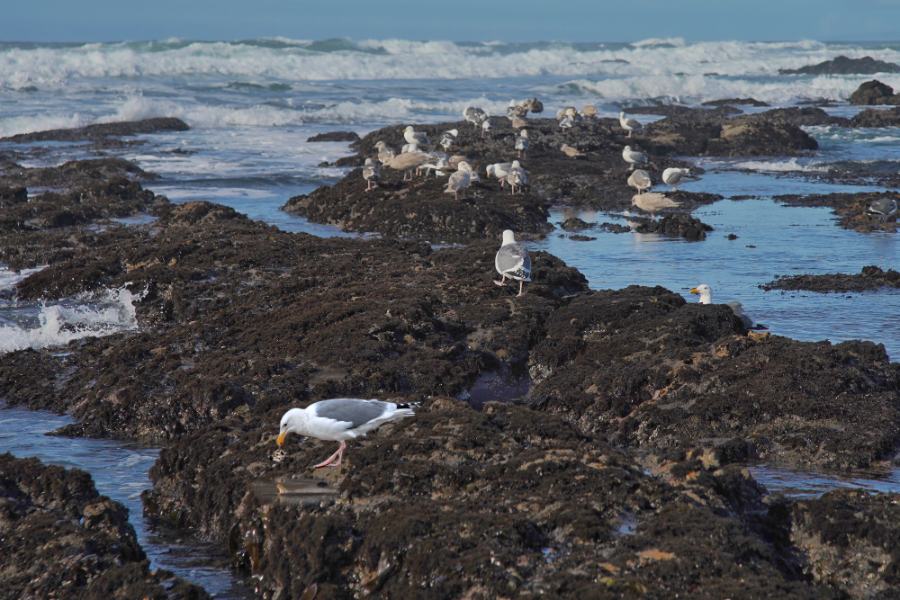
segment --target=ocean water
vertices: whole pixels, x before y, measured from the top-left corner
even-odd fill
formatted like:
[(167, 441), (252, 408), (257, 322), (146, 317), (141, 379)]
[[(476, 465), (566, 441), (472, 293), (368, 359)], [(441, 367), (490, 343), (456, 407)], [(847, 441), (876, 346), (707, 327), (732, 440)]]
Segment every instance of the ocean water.
[[(474, 104), (501, 115), (509, 101), (538, 96), (551, 116), (561, 106), (594, 103), (604, 116), (614, 116), (622, 105), (676, 102), (695, 104), (726, 97), (754, 97), (778, 107), (825, 99), (839, 103), (828, 112), (850, 117), (860, 109), (845, 104), (851, 92), (874, 76), (780, 76), (777, 69), (801, 67), (843, 55), (900, 62), (900, 42), (868, 43), (778, 42), (690, 42), (677, 38), (620, 43), (518, 43), (385, 40), (299, 40), (276, 38), (223, 43), (174, 39), (140, 42), (73, 44), (0, 43), (0, 137), (55, 128), (163, 116), (183, 118), (191, 131), (138, 137), (133, 144), (102, 151), (136, 161), (143, 168), (161, 175), (149, 187), (177, 202), (201, 199), (216, 201), (289, 231), (305, 231), (319, 236), (352, 235), (284, 213), (278, 209), (290, 197), (336, 181), (347, 171), (320, 165), (351, 153), (346, 143), (306, 143), (309, 135), (339, 129), (365, 133), (385, 125), (457, 120), (464, 106)], [(686, 290), (703, 282), (712, 286), (716, 300), (740, 299), (748, 313), (776, 333), (804, 340), (866, 339), (884, 344), (893, 361), (900, 356), (900, 290), (837, 294), (763, 292), (758, 286), (781, 274), (855, 272), (869, 264), (898, 268), (900, 253), (896, 234), (862, 234), (840, 229), (828, 209), (785, 207), (771, 200), (779, 194), (879, 190), (877, 185), (831, 185), (814, 180), (824, 163), (844, 160), (900, 162), (900, 129), (808, 128), (822, 148), (801, 158), (702, 159), (705, 175), (685, 188), (722, 194), (727, 199), (698, 210), (695, 215), (716, 228), (706, 241), (693, 243), (650, 235), (586, 231), (595, 241), (575, 241), (559, 230), (529, 246), (553, 253), (584, 272), (594, 289), (618, 288), (635, 283), (665, 286), (695, 302)], [(226, 572), (216, 568), (218, 559), (195, 545), (174, 543), (140, 518), (139, 492), (149, 485), (146, 474), (156, 451), (110, 442), (32, 436), (64, 425), (66, 418), (16, 409), (0, 409), (0, 450), (90, 470), (100, 491), (126, 503), (138, 533), (154, 564), (176, 571), (223, 597), (241, 595)], [(19, 304), (7, 292), (25, 273), (13, 273), (0, 269), (0, 320), (0, 353), (27, 347), (60, 347), (79, 337), (125, 332), (134, 328), (133, 297), (119, 290), (55, 302)], [(896, 476), (847, 479), (761, 467), (753, 472), (772, 489), (804, 495), (847, 485), (896, 492)], [(0, 153), (32, 167), (97, 156), (82, 143), (0, 144)], [(591, 222), (628, 222), (630, 215), (580, 212), (559, 208), (550, 215), (554, 223), (574, 213)], [(900, 89), (899, 74), (878, 74), (877, 79)], [(476, 400), (488, 400), (493, 388), (486, 380)], [(153, 220), (143, 215), (122, 222), (137, 225)]]

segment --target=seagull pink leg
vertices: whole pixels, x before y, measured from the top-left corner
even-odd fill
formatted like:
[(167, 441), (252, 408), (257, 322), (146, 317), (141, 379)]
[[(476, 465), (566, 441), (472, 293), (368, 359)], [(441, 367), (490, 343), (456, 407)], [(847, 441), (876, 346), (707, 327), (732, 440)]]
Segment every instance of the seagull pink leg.
[(347, 446), (346, 441), (341, 441), (338, 450), (321, 463), (314, 465), (315, 469), (326, 467), (336, 467), (340, 466), (343, 453)]

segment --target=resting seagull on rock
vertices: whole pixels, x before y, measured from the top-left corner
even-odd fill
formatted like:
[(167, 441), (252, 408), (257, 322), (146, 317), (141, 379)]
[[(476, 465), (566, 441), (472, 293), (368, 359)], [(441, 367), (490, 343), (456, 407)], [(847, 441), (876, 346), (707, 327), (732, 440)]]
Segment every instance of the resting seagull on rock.
[(649, 162), (647, 155), (641, 152), (634, 150), (629, 146), (625, 146), (622, 152), (623, 160), (630, 165), (630, 170), (634, 170), (635, 166), (645, 164)]
[(528, 149), (529, 145), (529, 135), (527, 129), (522, 129), (516, 139), (515, 144), (515, 148), (518, 152), (518, 157), (523, 158)]
[(648, 171), (641, 169), (637, 169), (631, 173), (627, 180), (627, 184), (631, 187), (635, 188), (640, 195), (644, 190), (648, 190), (652, 185), (652, 181)]
[(512, 167), (512, 163), (496, 163), (486, 166), (486, 175), (489, 177), (494, 177), (498, 179), (500, 183), (500, 187), (503, 188), (505, 184), (505, 180), (509, 172)]
[(504, 230), (502, 234), (502, 244), (495, 257), (495, 268), (501, 276), (501, 280), (493, 280), (497, 286), (505, 286), (507, 278), (519, 281), (519, 289), (518, 296), (523, 296), (524, 281), (531, 282), (531, 259), (526, 249), (516, 241), (513, 230)]
[(416, 132), (413, 126), (409, 124), (404, 131), (404, 138), (408, 144), (419, 146), (426, 146), (429, 142), (428, 136), (423, 132)]
[(315, 402), (304, 409), (296, 408), (288, 410), (281, 419), (277, 445), (282, 448), (289, 433), (293, 433), (326, 441), (339, 441), (338, 450), (324, 461), (314, 466), (316, 468), (340, 466), (343, 454), (346, 449), (348, 440), (363, 436), (383, 424), (415, 415), (410, 404), (400, 404), (372, 399), (336, 398)]
[[(740, 320), (745, 328), (749, 330), (754, 329), (767, 329), (766, 325), (754, 324), (753, 320), (743, 311), (742, 304), (734, 299), (725, 303)], [(712, 304), (710, 285), (702, 284), (690, 289), (691, 294), (699, 295), (699, 304)]]
[(671, 186), (673, 190), (677, 191), (677, 186), (684, 176), (690, 175), (690, 169), (684, 168), (676, 168), (672, 167), (664, 170), (661, 177), (664, 183)]
[(371, 158), (366, 158), (362, 173), (363, 178), (367, 181), (366, 193), (375, 188), (380, 174), (380, 167), (378, 163)]
[(463, 114), (465, 120), (477, 128), (482, 126), (482, 123), (487, 120), (488, 116), (484, 110), (477, 107), (469, 106), (464, 109)]
[(383, 141), (379, 141), (375, 143), (375, 148), (377, 152), (377, 157), (379, 161), (383, 164), (387, 163), (396, 156), (396, 152), (391, 148)]
[(885, 222), (897, 212), (898, 205), (896, 199), (892, 198), (879, 198), (870, 203), (867, 209), (867, 213), (879, 216), (881, 221)]
[(518, 160), (512, 162), (511, 166), (506, 177), (506, 183), (509, 184), (511, 192), (513, 195), (519, 192), (524, 186), (528, 184), (528, 174), (526, 170), (520, 166), (520, 164)]
[(458, 129), (451, 129), (444, 132), (443, 133), (439, 142), (439, 144), (446, 152), (450, 149), (456, 141), (459, 132)]
[(472, 182), (472, 168), (467, 162), (463, 161), (458, 164), (458, 170), (449, 176), (445, 193), (453, 193), (456, 200), (458, 200), (460, 191), (465, 192)]
[(619, 121), (622, 128), (628, 132), (628, 137), (631, 138), (632, 136), (632, 132), (636, 130), (640, 130), (642, 126), (640, 122), (633, 118), (627, 117), (624, 112), (619, 112)]

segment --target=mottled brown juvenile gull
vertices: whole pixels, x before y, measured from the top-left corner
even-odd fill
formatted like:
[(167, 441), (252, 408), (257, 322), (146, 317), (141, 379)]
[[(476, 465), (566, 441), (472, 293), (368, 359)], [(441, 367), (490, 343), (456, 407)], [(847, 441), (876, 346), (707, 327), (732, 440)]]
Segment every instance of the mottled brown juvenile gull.
[(444, 150), (444, 151), (448, 151), (455, 143), (459, 133), (458, 129), (451, 129), (444, 132), (443, 133), (440, 139), (439, 144)]
[(522, 168), (518, 160), (512, 162), (510, 169), (506, 177), (506, 182), (510, 187), (511, 194), (517, 194), (522, 188), (528, 184), (528, 174), (526, 170)]
[(495, 269), (501, 276), (501, 280), (493, 280), (497, 286), (505, 286), (507, 278), (519, 281), (519, 288), (518, 297), (523, 294), (524, 282), (531, 282), (531, 259), (525, 247), (517, 242), (513, 230), (504, 230), (502, 234), (502, 244), (495, 257)]
[(383, 164), (387, 164), (390, 160), (396, 156), (396, 152), (391, 148), (383, 141), (379, 141), (375, 143), (375, 148), (377, 152), (377, 157), (379, 161)]
[(449, 176), (445, 193), (453, 193), (456, 200), (459, 200), (459, 191), (465, 192), (471, 184), (472, 178), (472, 173), (471, 166), (465, 161), (458, 163), (458, 170)]
[(386, 423), (415, 415), (410, 404), (400, 404), (373, 399), (335, 398), (313, 403), (304, 409), (292, 408), (282, 415), (277, 443), (279, 447), (283, 446), (287, 437), (291, 433), (327, 441), (339, 441), (339, 446), (337, 451), (321, 463), (316, 464), (314, 468), (341, 466), (342, 457), (347, 445), (346, 441), (364, 436), (369, 432)]
[(567, 156), (571, 158), (576, 158), (583, 157), (584, 153), (574, 147), (564, 143), (561, 145), (560, 150)]
[(464, 109), (463, 113), (464, 119), (475, 127), (481, 127), (482, 123), (489, 118), (486, 111), (478, 107), (469, 106)]
[(404, 175), (403, 179), (404, 181), (412, 179), (412, 171), (428, 161), (431, 157), (427, 153), (421, 152), (409, 152), (400, 154), (389, 160), (386, 166), (391, 169), (403, 171)]
[(637, 190), (639, 194), (648, 189), (652, 186), (652, 180), (649, 173), (645, 170), (641, 169), (637, 169), (631, 173), (627, 180), (627, 184), (631, 187)]

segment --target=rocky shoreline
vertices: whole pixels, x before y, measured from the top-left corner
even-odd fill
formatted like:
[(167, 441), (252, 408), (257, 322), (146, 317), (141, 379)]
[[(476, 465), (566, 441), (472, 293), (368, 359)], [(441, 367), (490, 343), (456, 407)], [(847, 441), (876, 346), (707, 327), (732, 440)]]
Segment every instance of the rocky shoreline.
[[(351, 230), (382, 232), (384, 239), (323, 239), (284, 232), (207, 201), (175, 205), (141, 187), (144, 174), (127, 163), (92, 161), (36, 172), (16, 166), (4, 169), (0, 194), (0, 261), (16, 268), (48, 265), (16, 286), (17, 300), (53, 299), (123, 287), (133, 292), (140, 330), (71, 342), (64, 351), (27, 350), (0, 355), (0, 399), (10, 404), (70, 413), (79, 421), (58, 433), (128, 439), (164, 445), (143, 501), (148, 515), (226, 547), (237, 570), (252, 580), (261, 598), (428, 597), (725, 597), (862, 598), (889, 594), (896, 581), (895, 495), (873, 499), (840, 491), (802, 502), (765, 493), (744, 466), (758, 459), (800, 467), (887, 469), (900, 449), (900, 367), (874, 342), (810, 343), (777, 336), (753, 337), (725, 305), (687, 304), (681, 296), (657, 286), (591, 291), (580, 273), (547, 253), (533, 253), (533, 282), (522, 297), (491, 284), (498, 232), (508, 226), (538, 237), (548, 232), (547, 213), (554, 202), (612, 210), (631, 206), (620, 146), (627, 140), (612, 119), (593, 119), (565, 132), (551, 119), (529, 119), (534, 134), (527, 161), (533, 181), (527, 193), (513, 196), (484, 180), (458, 202), (434, 179), (401, 185), (399, 173), (386, 176), (377, 192), (367, 193), (358, 169), (335, 185), (289, 201), (286, 209)], [(285, 408), (340, 395), (422, 402), (417, 416), (353, 444), (342, 470), (311, 471), (327, 445), (293, 438), (282, 452), (273, 444), (278, 419)], [(683, 113), (652, 124), (637, 140), (655, 163), (676, 164), (669, 156), (687, 147), (703, 152), (805, 151), (811, 139), (794, 122), (802, 113), (732, 118), (723, 110), (706, 117)], [(120, 507), (97, 496), (85, 475), (0, 456), (0, 482), (15, 511), (37, 503), (18, 487), (27, 476), (78, 482), (81, 505), (50, 506), (77, 520), (92, 502), (103, 502), (130, 559), (103, 574), (106, 590), (118, 590), (120, 569), (128, 569), (127, 585), (160, 586), (164, 574), (149, 574)], [(470, 406), (464, 399), (482, 377), (523, 373), (527, 388), (518, 402)], [(513, 133), (498, 122), (490, 141), (457, 123), (466, 153), (511, 159)], [(678, 192), (682, 207), (650, 222), (677, 235), (706, 231), (687, 212), (718, 197)], [(361, 138), (356, 161), (372, 153), (377, 139), (400, 142), (400, 128), (387, 128)], [(126, 227), (109, 218), (151, 213), (156, 221)], [(557, 151), (560, 143), (579, 144), (589, 159), (570, 159)], [(32, 196), (19, 190), (57, 180), (61, 189)], [(65, 583), (47, 581), (41, 591), (66, 592)], [(428, 241), (466, 242), (462, 246), (434, 249)], [(878, 548), (877, 561), (861, 562), (870, 548)], [(421, 128), (435, 138), (447, 124)], [(15, 528), (21, 511), (4, 513)], [(60, 531), (84, 534), (70, 521)]]
[(817, 292), (857, 292), (873, 290), (884, 288), (900, 288), (900, 272), (891, 269), (883, 270), (876, 266), (872, 265), (864, 267), (859, 274), (834, 274), (812, 275), (781, 276), (770, 282), (759, 286), (765, 290), (805, 290)]

